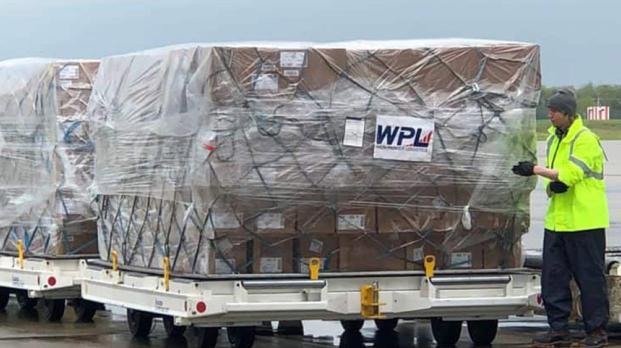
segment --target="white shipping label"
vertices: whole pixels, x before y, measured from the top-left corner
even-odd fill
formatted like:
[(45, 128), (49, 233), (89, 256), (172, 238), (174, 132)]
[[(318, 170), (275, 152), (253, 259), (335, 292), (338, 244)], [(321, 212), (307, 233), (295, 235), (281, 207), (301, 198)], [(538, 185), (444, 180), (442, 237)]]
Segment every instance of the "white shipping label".
[(276, 257), (262, 257), (260, 260), (260, 272), (263, 273), (282, 273), (282, 258)]
[(338, 230), (365, 230), (365, 214), (343, 214), (338, 216), (338, 221), (337, 225)]
[(275, 92), (278, 91), (278, 74), (267, 74), (265, 73), (257, 75), (255, 81), (254, 86), (254, 90), (269, 91)]
[(257, 222), (257, 229), (284, 229), (284, 218), (283, 214), (279, 213), (263, 213), (258, 217)]
[(265, 63), (261, 65), (261, 71), (275, 71), (276, 69), (275, 65), (273, 64)]
[(59, 72), (59, 77), (61, 80), (66, 79), (79, 79), (79, 66), (77, 65), (65, 65)]
[(61, 89), (66, 90), (72, 87), (73, 86), (73, 82), (70, 80), (62, 80), (61, 79), (60, 84)]
[(298, 77), (300, 76), (300, 72), (301, 71), (297, 70), (288, 69), (283, 71), (283, 75), (287, 77)]
[(451, 253), (450, 258), (450, 267), (453, 268), (471, 268), (472, 266), (472, 253), (468, 252), (458, 252), (456, 253)]
[(280, 66), (283, 68), (301, 68), (305, 66), (306, 60), (306, 51), (284, 51), (280, 53)]
[(365, 128), (365, 121), (360, 118), (346, 117), (345, 128), (343, 143), (344, 146), (363, 147), (364, 132)]
[(417, 262), (421, 262), (423, 260), (424, 252), (422, 247), (418, 248), (416, 248), (410, 249), (408, 251), (409, 261)]
[(430, 162), (432, 158), (432, 144), (434, 129), (434, 124), (433, 120), (404, 116), (395, 116), (377, 115), (375, 140), (374, 158), (394, 160)]
[[(240, 227), (240, 221), (242, 221), (241, 213), (238, 217), (233, 213), (212, 212), (211, 217), (211, 222), (213, 223), (213, 227), (217, 229), (232, 229)], [(207, 226), (210, 227), (212, 226)]]
[(235, 259), (228, 258), (226, 259), (216, 259), (215, 262), (215, 273), (218, 274), (230, 274), (234, 273), (235, 267), (236, 269)]
[(321, 241), (316, 239), (312, 239), (310, 242), (309, 248), (308, 248), (311, 252), (319, 254), (322, 252), (323, 246), (324, 243)]

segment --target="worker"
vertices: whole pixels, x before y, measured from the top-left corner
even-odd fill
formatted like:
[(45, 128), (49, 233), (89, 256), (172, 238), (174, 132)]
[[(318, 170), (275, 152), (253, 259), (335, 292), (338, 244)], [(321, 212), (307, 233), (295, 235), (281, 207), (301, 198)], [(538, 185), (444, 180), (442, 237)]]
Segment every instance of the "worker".
[(536, 337), (533, 342), (534, 347), (568, 346), (573, 343), (568, 327), (568, 319), (573, 306), (569, 280), (573, 277), (581, 292), (582, 314), (586, 335), (582, 342), (584, 347), (602, 347), (607, 345), (607, 327), (609, 307), (605, 274), (605, 231), (609, 223), (603, 171), (605, 156), (598, 137), (585, 126), (580, 116), (576, 114), (576, 97), (570, 89), (559, 89), (548, 101), (548, 116), (552, 124), (547, 141), (546, 166), (538, 165), (528, 161), (521, 161), (511, 169), (514, 173), (523, 176), (543, 176), (549, 202), (545, 222), (542, 274), (542, 296), (550, 329), (546, 334)]

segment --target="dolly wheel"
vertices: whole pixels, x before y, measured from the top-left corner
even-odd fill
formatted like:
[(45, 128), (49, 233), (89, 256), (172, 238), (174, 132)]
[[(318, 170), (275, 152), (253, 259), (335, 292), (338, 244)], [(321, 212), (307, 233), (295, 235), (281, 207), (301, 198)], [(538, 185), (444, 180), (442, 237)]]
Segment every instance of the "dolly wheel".
[(0, 287), (0, 311), (5, 310), (6, 307), (8, 303), (10, 295), (10, 293), (9, 289)]
[(65, 309), (65, 305), (66, 299), (45, 299), (41, 298), (40, 301), (40, 311), (44, 319), (50, 322), (57, 322), (61, 320), (64, 314)]
[(153, 317), (151, 314), (141, 311), (127, 308), (127, 320), (129, 329), (133, 336), (137, 338), (144, 338), (148, 337), (150, 333), (152, 328)]
[(439, 346), (445, 347), (450, 346), (454, 346), (458, 341), (461, 333), (462, 325), (462, 321), (445, 321), (440, 318), (434, 318), (431, 322), (433, 336)]
[(185, 326), (178, 326), (174, 324), (174, 318), (171, 316), (164, 316), (163, 319), (163, 324), (168, 337), (170, 338), (174, 338), (183, 336), (184, 332), (185, 332), (186, 328)]
[(467, 324), (469, 335), (473, 343), (478, 346), (489, 346), (494, 340), (496, 336), (498, 327), (498, 320), (481, 320), (479, 321), (467, 321)]
[(212, 327), (206, 328), (191, 326), (186, 329), (185, 333), (187, 344), (187, 348), (216, 348), (217, 343), (219, 328), (214, 328)]
[(250, 348), (253, 346), (255, 339), (255, 326), (250, 326), (248, 327), (227, 327), (227, 334), (229, 342), (234, 348)]
[(25, 310), (30, 310), (34, 308), (37, 304), (38, 303), (38, 299), (29, 298), (26, 291), (22, 290), (16, 292), (16, 298), (20, 307), (20, 309)]
[(377, 319), (374, 321), (377, 329), (379, 331), (389, 332), (394, 330), (396, 327), (398, 323), (399, 319), (397, 318), (393, 318), (391, 319)]
[(76, 316), (76, 321), (80, 323), (93, 323), (93, 318), (96, 312), (99, 307), (98, 303), (87, 300), (81, 299), (74, 299), (73, 304), (74, 312)]
[(364, 320), (341, 320), (341, 324), (344, 330), (349, 332), (350, 331), (358, 331), (362, 328), (364, 324)]

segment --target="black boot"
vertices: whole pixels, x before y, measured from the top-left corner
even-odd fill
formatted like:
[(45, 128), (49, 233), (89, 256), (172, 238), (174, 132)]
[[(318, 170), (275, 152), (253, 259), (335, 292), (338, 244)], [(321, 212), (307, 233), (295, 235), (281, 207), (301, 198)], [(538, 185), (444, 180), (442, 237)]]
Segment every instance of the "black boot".
[(570, 347), (572, 343), (572, 339), (569, 331), (557, 331), (551, 330), (546, 333), (538, 336), (533, 340), (532, 347), (537, 348), (565, 347)]
[(606, 331), (602, 329), (597, 329), (587, 334), (586, 338), (582, 341), (582, 345), (587, 348), (597, 348), (604, 347), (608, 345), (608, 340)]

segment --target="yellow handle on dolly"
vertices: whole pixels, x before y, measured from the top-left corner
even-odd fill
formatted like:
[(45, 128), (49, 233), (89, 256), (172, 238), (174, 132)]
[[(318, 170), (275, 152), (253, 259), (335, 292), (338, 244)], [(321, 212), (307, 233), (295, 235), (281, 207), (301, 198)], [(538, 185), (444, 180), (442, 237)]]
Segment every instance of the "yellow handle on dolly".
[(164, 281), (164, 287), (167, 292), (169, 290), (170, 272), (170, 261), (169, 257), (164, 257), (163, 260), (163, 266), (164, 278), (163, 283)]
[(361, 304), (361, 317), (368, 319), (381, 319), (385, 318), (380, 311), (380, 306), (385, 305), (385, 303), (379, 302), (379, 287), (378, 282), (374, 282), (374, 283), (361, 286), (360, 290), (361, 298), (360, 296)]
[(435, 256), (431, 255), (428, 255), (424, 257), (424, 262), (425, 274), (427, 278), (431, 278), (434, 276), (434, 272), (436, 260)]
[(319, 276), (319, 272), (321, 264), (321, 260), (319, 258), (313, 257), (315, 258), (310, 258), (308, 266), (309, 267), (310, 279), (313, 280), (318, 280)]
[(114, 272), (118, 271), (118, 254), (117, 252), (113, 250), (111, 253), (112, 269)]
[(21, 239), (17, 241), (18, 257), (18, 261), (20, 269), (23, 269), (24, 267), (24, 247), (23, 242)]

